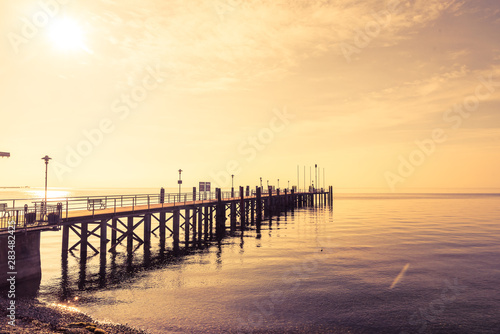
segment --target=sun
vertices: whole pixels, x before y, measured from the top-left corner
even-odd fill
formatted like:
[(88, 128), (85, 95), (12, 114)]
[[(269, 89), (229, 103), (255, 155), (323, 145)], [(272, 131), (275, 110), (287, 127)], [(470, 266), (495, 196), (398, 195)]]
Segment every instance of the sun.
[(88, 51), (88, 49), (85, 45), (85, 38), (83, 31), (81, 27), (76, 21), (69, 18), (62, 18), (51, 25), (49, 32), (49, 37), (54, 46), (58, 49), (65, 51)]

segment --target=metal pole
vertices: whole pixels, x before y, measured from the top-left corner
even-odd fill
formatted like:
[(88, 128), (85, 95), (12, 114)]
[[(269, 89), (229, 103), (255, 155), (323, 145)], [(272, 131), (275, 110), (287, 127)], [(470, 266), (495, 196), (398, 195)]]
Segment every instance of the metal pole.
[(300, 188), (300, 184), (299, 169), (299, 165), (297, 165), (297, 188)]
[(179, 186), (179, 203), (181, 200), (181, 183), (182, 185), (181, 175), (182, 171), (183, 170), (179, 169), (179, 178), (178, 182)]
[(316, 187), (319, 187), (318, 182), (318, 177), (317, 168), (317, 164), (315, 164), (315, 180), (314, 185), (315, 183)]
[(304, 190), (302, 191), (305, 191), (306, 187), (306, 167), (304, 164)]

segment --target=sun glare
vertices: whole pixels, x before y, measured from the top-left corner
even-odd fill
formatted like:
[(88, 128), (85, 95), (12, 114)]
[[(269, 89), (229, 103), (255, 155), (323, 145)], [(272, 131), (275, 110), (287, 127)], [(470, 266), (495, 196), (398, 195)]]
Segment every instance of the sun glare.
[(80, 26), (77, 22), (69, 18), (64, 18), (57, 21), (50, 27), (49, 36), (54, 46), (61, 50), (66, 51), (76, 51), (81, 50), (88, 51), (84, 43), (84, 36), (83, 31)]

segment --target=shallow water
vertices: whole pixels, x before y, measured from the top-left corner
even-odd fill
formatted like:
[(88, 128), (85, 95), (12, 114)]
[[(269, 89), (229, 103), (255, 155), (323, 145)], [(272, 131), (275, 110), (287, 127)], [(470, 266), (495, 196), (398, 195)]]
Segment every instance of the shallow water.
[(337, 196), (333, 206), (298, 210), (264, 224), (260, 235), (253, 229), (200, 248), (194, 248), (174, 257), (168, 251), (160, 257), (157, 239), (153, 238), (153, 247), (149, 256), (140, 248), (130, 257), (122, 247), (116, 256), (108, 255), (107, 266), (99, 275), (99, 256), (89, 259), (84, 269), (80, 266), (76, 257), (69, 256), (66, 275), (61, 275), (60, 236), (59, 232), (43, 232), (42, 237), (42, 255), (43, 277), (38, 298), (75, 306), (97, 318), (144, 328), (153, 333), (284, 332), (323, 333), (500, 333), (500, 246), (500, 195), (489, 194), (481, 195), (440, 195), (350, 194)]

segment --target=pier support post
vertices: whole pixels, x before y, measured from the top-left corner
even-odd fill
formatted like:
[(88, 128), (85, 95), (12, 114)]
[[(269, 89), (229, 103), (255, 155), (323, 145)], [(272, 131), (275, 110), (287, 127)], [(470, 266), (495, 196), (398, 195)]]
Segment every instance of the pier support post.
[(186, 246), (188, 246), (190, 235), (190, 210), (191, 209), (187, 208), (185, 210), (185, 221), (184, 225), (185, 233), (185, 240)]
[(210, 237), (211, 239), (213, 238), (214, 230), (213, 222), (214, 220), (213, 218), (214, 214), (214, 210), (215, 206), (211, 205), (210, 208), (209, 220), (210, 226), (210, 230), (209, 228), (210, 233)]
[(197, 237), (197, 208), (195, 205), (193, 208), (193, 213), (192, 217), (193, 217), (192, 223), (193, 235), (193, 242)]
[(69, 225), (63, 225), (62, 232), (62, 252), (63, 254), (68, 252), (69, 246)]
[(209, 231), (209, 207), (207, 204), (204, 208), (204, 235), (205, 239), (208, 239)]
[(240, 203), (240, 227), (242, 231), (244, 231), (246, 226), (246, 215), (245, 202), (244, 189), (241, 185), (240, 187), (240, 196), (241, 194)]
[(202, 240), (203, 230), (203, 207), (200, 207), (198, 210), (198, 241), (200, 241)]
[(282, 199), (280, 195), (280, 189), (277, 189), (277, 191), (275, 203), (275, 211), (274, 213), (279, 215), (279, 214), (281, 211), (281, 201)]
[(135, 219), (131, 216), (127, 217), (127, 253), (131, 253), (133, 248), (133, 219)]
[(179, 227), (180, 215), (180, 211), (179, 209), (175, 209), (173, 212), (173, 226), (172, 230), (173, 232), (173, 236), (174, 248), (178, 248), (179, 242)]
[(109, 220), (101, 220), (100, 225), (100, 248), (99, 253), (100, 251), (101, 262), (102, 260), (106, 261), (107, 251), (107, 247), (106, 249), (107, 243), (107, 221)]
[(236, 204), (235, 202), (231, 202), (230, 205), (230, 226), (231, 232), (234, 232), (236, 229)]
[(82, 223), (81, 224), (81, 235), (80, 254), (80, 258), (82, 259), (86, 259), (87, 257), (88, 237), (88, 223), (86, 222)]
[(256, 189), (256, 206), (257, 222), (259, 225), (262, 220), (262, 202), (261, 193), (261, 189), (262, 188), (258, 187)]
[(166, 230), (166, 213), (164, 212), (160, 212), (159, 217), (159, 228), (160, 244), (160, 248), (163, 249), (165, 248)]
[(225, 231), (225, 203), (222, 202), (222, 193), (221, 188), (217, 189), (217, 197), (216, 218), (216, 235), (218, 240), (222, 239), (224, 237)]
[(150, 248), (151, 240), (151, 214), (145, 214), (144, 219), (144, 245), (145, 249), (148, 248)]
[(116, 244), (117, 240), (117, 230), (116, 232), (117, 226), (117, 218), (112, 218), (112, 222), (111, 237), (111, 246), (114, 246)]
[(251, 215), (250, 221), (252, 225), (255, 223), (255, 201), (256, 200), (252, 199), (250, 201), (250, 217)]

